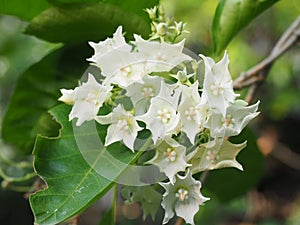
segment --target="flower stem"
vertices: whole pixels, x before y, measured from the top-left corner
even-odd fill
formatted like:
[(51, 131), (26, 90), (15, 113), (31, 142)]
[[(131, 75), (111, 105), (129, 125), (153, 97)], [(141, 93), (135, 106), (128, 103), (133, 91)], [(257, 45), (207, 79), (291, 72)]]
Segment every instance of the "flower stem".
[(184, 221), (183, 218), (179, 217), (178, 217), (176, 222), (175, 225), (182, 225)]

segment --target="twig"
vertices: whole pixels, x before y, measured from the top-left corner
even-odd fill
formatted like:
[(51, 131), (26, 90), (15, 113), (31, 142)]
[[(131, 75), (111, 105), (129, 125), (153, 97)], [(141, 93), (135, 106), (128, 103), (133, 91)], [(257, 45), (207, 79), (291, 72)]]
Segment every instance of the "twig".
[(183, 218), (179, 217), (178, 217), (176, 221), (175, 225), (182, 225), (184, 221)]
[(293, 169), (298, 170), (300, 171), (300, 155), (294, 152), (286, 146), (278, 142), (276, 146), (270, 154), (275, 158), (286, 165)]
[(245, 72), (241, 73), (240, 77), (235, 80), (233, 85), (235, 90), (239, 90), (248, 87), (250, 87), (249, 91), (246, 98), (246, 102), (251, 102), (260, 86), (266, 78), (272, 65), (279, 57), (300, 40), (300, 15), (286, 31), (281, 37), (267, 57), (255, 66)]

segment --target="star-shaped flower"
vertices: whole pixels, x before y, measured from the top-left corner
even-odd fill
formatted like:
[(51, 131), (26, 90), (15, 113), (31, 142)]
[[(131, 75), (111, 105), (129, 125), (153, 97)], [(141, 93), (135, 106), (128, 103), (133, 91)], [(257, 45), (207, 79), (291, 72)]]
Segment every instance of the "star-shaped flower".
[(175, 178), (175, 174), (180, 171), (184, 171), (189, 164), (187, 164), (186, 159), (186, 147), (185, 147), (177, 142), (173, 139), (169, 137), (167, 137), (164, 141), (159, 144), (155, 149), (156, 153), (155, 156), (149, 161), (145, 163), (147, 163), (152, 164), (157, 166), (161, 172), (165, 173), (169, 180), (173, 183)]
[(122, 140), (125, 145), (134, 152), (134, 142), (137, 136), (138, 131), (142, 130), (142, 129), (137, 123), (133, 115), (129, 112), (125, 111), (121, 105), (118, 105), (110, 114), (103, 116), (98, 116), (94, 119), (101, 124), (111, 124), (108, 128), (106, 137), (105, 142), (105, 146), (107, 146), (115, 142), (120, 141)]
[(222, 138), (218, 138), (201, 145), (191, 153), (188, 157), (192, 165), (190, 168), (192, 173), (197, 173), (201, 171), (217, 169), (227, 167), (234, 167), (240, 170), (243, 170), (243, 166), (236, 161), (236, 157), (241, 150), (246, 147), (246, 141), (240, 144), (232, 144), (227, 140)]
[(229, 61), (227, 53), (225, 53), (223, 59), (216, 64), (213, 59), (203, 56), (205, 55), (200, 55), (204, 62), (205, 66), (205, 74), (203, 86), (203, 93), (206, 97), (208, 101), (209, 106), (213, 109), (217, 109), (222, 115), (225, 115), (226, 109), (229, 105), (229, 103), (232, 103), (235, 99), (237, 95), (234, 93), (232, 81), (228, 68)]
[(127, 59), (126, 55), (130, 54), (132, 47), (126, 43), (125, 39), (122, 33), (122, 26), (119, 26), (113, 36), (113, 38), (108, 38), (104, 41), (100, 41), (99, 43), (89, 42), (90, 46), (94, 49), (94, 55), (90, 58), (86, 60), (93, 62), (95, 64), (102, 69), (102, 75), (107, 76), (109, 76), (116, 71), (116, 68), (122, 68), (123, 62)]
[(161, 87), (162, 78), (157, 76), (152, 76), (146, 75), (143, 79), (144, 84), (138, 83), (134, 83), (131, 85), (125, 88), (126, 92), (126, 95), (130, 97), (134, 106), (135, 110), (135, 115), (140, 115), (145, 113), (149, 107), (150, 102), (151, 98), (152, 98), (158, 95)]
[(230, 105), (226, 110), (225, 117), (217, 111), (212, 111), (212, 115), (208, 120), (205, 126), (210, 130), (212, 137), (221, 137), (234, 136), (239, 134), (249, 122), (259, 114), (257, 111), (259, 102), (253, 105), (247, 106), (247, 103), (241, 100), (237, 100), (235, 103)]
[(87, 59), (95, 64), (102, 69), (101, 70), (102, 75), (106, 77), (103, 83), (108, 84), (112, 83), (124, 88), (136, 82), (143, 83), (142, 78), (147, 74), (145, 70), (145, 59), (141, 55), (134, 51), (132, 51), (132, 46), (126, 43), (125, 39), (122, 34), (122, 28), (120, 25), (117, 30), (114, 34), (113, 38), (108, 38), (104, 41), (97, 43), (88, 43), (95, 49), (95, 54), (91, 58)]
[(163, 139), (167, 136), (178, 133), (179, 129), (178, 125), (179, 125), (180, 116), (177, 112), (179, 97), (180, 92), (176, 89), (172, 88), (173, 87), (162, 82), (161, 85), (161, 89), (159, 95), (151, 99), (150, 104), (148, 111), (144, 114), (136, 117), (136, 119), (142, 121), (146, 124), (146, 128), (151, 131), (152, 137), (154, 144), (156, 143), (159, 138)]
[(182, 91), (181, 101), (178, 110), (181, 116), (182, 131), (184, 131), (192, 144), (194, 143), (196, 134), (201, 131), (201, 124), (199, 123), (201, 120), (201, 115), (197, 108), (197, 107), (201, 102), (201, 98), (199, 94), (198, 87), (198, 82), (196, 82), (191, 86), (189, 87), (185, 85), (180, 85), (180, 88)]
[(176, 44), (171, 44), (164, 42), (149, 41), (142, 39), (139, 35), (134, 35), (135, 41), (140, 57), (144, 59), (146, 63), (146, 72), (155, 72), (170, 71), (174, 67), (186, 60), (191, 60), (192, 58), (186, 54), (182, 53), (184, 46), (184, 40)]
[(74, 90), (72, 89), (62, 89), (60, 90), (62, 94), (62, 95), (58, 100), (70, 105), (73, 105), (75, 101), (75, 94), (78, 88), (77, 86)]
[(74, 104), (71, 111), (69, 115), (69, 120), (76, 118), (78, 118), (76, 125), (79, 126), (85, 121), (89, 121), (94, 119), (97, 114), (99, 109), (108, 98), (109, 94), (113, 87), (101, 84), (96, 81), (92, 74), (88, 74), (88, 78), (87, 82), (82, 84), (81, 86), (77, 87), (73, 90), (69, 90), (63, 89), (60, 91), (64, 94), (59, 100), (70, 104)]
[(165, 210), (165, 214), (163, 224), (166, 224), (175, 214), (180, 217), (181, 217), (188, 223), (194, 225), (194, 215), (198, 212), (199, 206), (210, 199), (205, 197), (200, 193), (201, 183), (193, 178), (191, 172), (188, 171), (185, 176), (176, 175), (176, 179), (174, 184), (170, 183), (172, 182), (166, 183), (159, 183), (166, 191), (163, 195), (163, 199), (161, 205)]

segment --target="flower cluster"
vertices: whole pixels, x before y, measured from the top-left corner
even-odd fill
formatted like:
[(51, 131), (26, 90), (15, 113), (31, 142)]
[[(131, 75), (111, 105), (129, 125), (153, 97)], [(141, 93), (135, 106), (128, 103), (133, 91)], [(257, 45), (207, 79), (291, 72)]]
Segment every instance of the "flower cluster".
[[(196, 60), (183, 52), (184, 40), (178, 43), (168, 43), (159, 38), (160, 41), (146, 40), (134, 34), (134, 41), (129, 44), (125, 41), (120, 25), (112, 37), (98, 43), (89, 43), (95, 51), (94, 55), (87, 60), (100, 69), (102, 78), (97, 79), (90, 73), (87, 80), (73, 90), (61, 89), (62, 95), (59, 100), (73, 106), (69, 116), (70, 121), (77, 118), (76, 125), (79, 126), (86, 121), (94, 120), (99, 123), (108, 125), (104, 146), (108, 146), (116, 142), (121, 142), (133, 152), (138, 151), (138, 134), (144, 130), (150, 130), (153, 147), (155, 151), (154, 157), (144, 163), (157, 166), (161, 172), (165, 174), (168, 180), (166, 183), (158, 183), (166, 190), (162, 197), (161, 205), (165, 210), (165, 217), (163, 223), (167, 223), (175, 214), (185, 219), (187, 223), (193, 224), (193, 218), (200, 205), (209, 200), (200, 193), (201, 183), (191, 175), (202, 171), (224, 167), (235, 167), (242, 170), (242, 166), (234, 159), (246, 143), (235, 145), (229, 142), (226, 137), (238, 135), (251, 119), (257, 116), (258, 103), (249, 106), (243, 101), (237, 99), (238, 95), (234, 93), (231, 76), (228, 70), (229, 59), (227, 54), (217, 63), (211, 58), (200, 54), (200, 60)], [(163, 37), (164, 26), (160, 23), (155, 24), (156, 30), (152, 37)], [(205, 73), (199, 75), (198, 68), (199, 63), (204, 63)], [(112, 110), (104, 115), (98, 113), (106, 105)], [(182, 32), (183, 24), (176, 23), (177, 29)], [(149, 10), (148, 14), (156, 14), (156, 8)], [(205, 78), (203, 83), (197, 78), (201, 75)]]

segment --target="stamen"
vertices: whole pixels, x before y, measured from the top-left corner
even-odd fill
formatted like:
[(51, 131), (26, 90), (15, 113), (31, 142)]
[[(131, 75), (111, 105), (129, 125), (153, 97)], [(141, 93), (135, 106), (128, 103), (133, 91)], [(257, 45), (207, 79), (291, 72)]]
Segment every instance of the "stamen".
[(120, 70), (123, 76), (124, 75), (126, 77), (127, 77), (131, 74), (132, 70), (133, 69), (129, 66), (127, 66), (120, 69)]
[(225, 119), (222, 119), (223, 125), (225, 127), (233, 128), (235, 121), (234, 117), (233, 119), (231, 115), (227, 115)]
[(176, 192), (175, 196), (181, 201), (185, 201), (184, 200), (188, 199), (188, 194), (189, 192), (185, 189), (181, 188)]
[(158, 110), (157, 113), (158, 114), (157, 117), (158, 118), (164, 123), (165, 123), (165, 124), (169, 122), (171, 117), (171, 114), (169, 110), (165, 108), (166, 109), (160, 110)]
[(190, 107), (189, 109), (185, 111), (185, 115), (187, 119), (187, 120), (192, 121), (190, 120), (195, 120), (196, 114), (195, 108), (194, 107)]
[(154, 97), (154, 91), (152, 87), (143, 87), (142, 89), (142, 93), (143, 97)]
[(218, 95), (222, 95), (224, 91), (222, 85), (219, 83), (217, 82), (215, 83), (210, 86), (210, 90), (212, 91), (213, 95), (218, 96)]
[(164, 154), (165, 158), (166, 156), (166, 161), (171, 162), (169, 161), (174, 162), (176, 159), (176, 155), (177, 157), (176, 151), (173, 150), (175, 149), (173, 149), (169, 147), (170, 148), (167, 148)]

